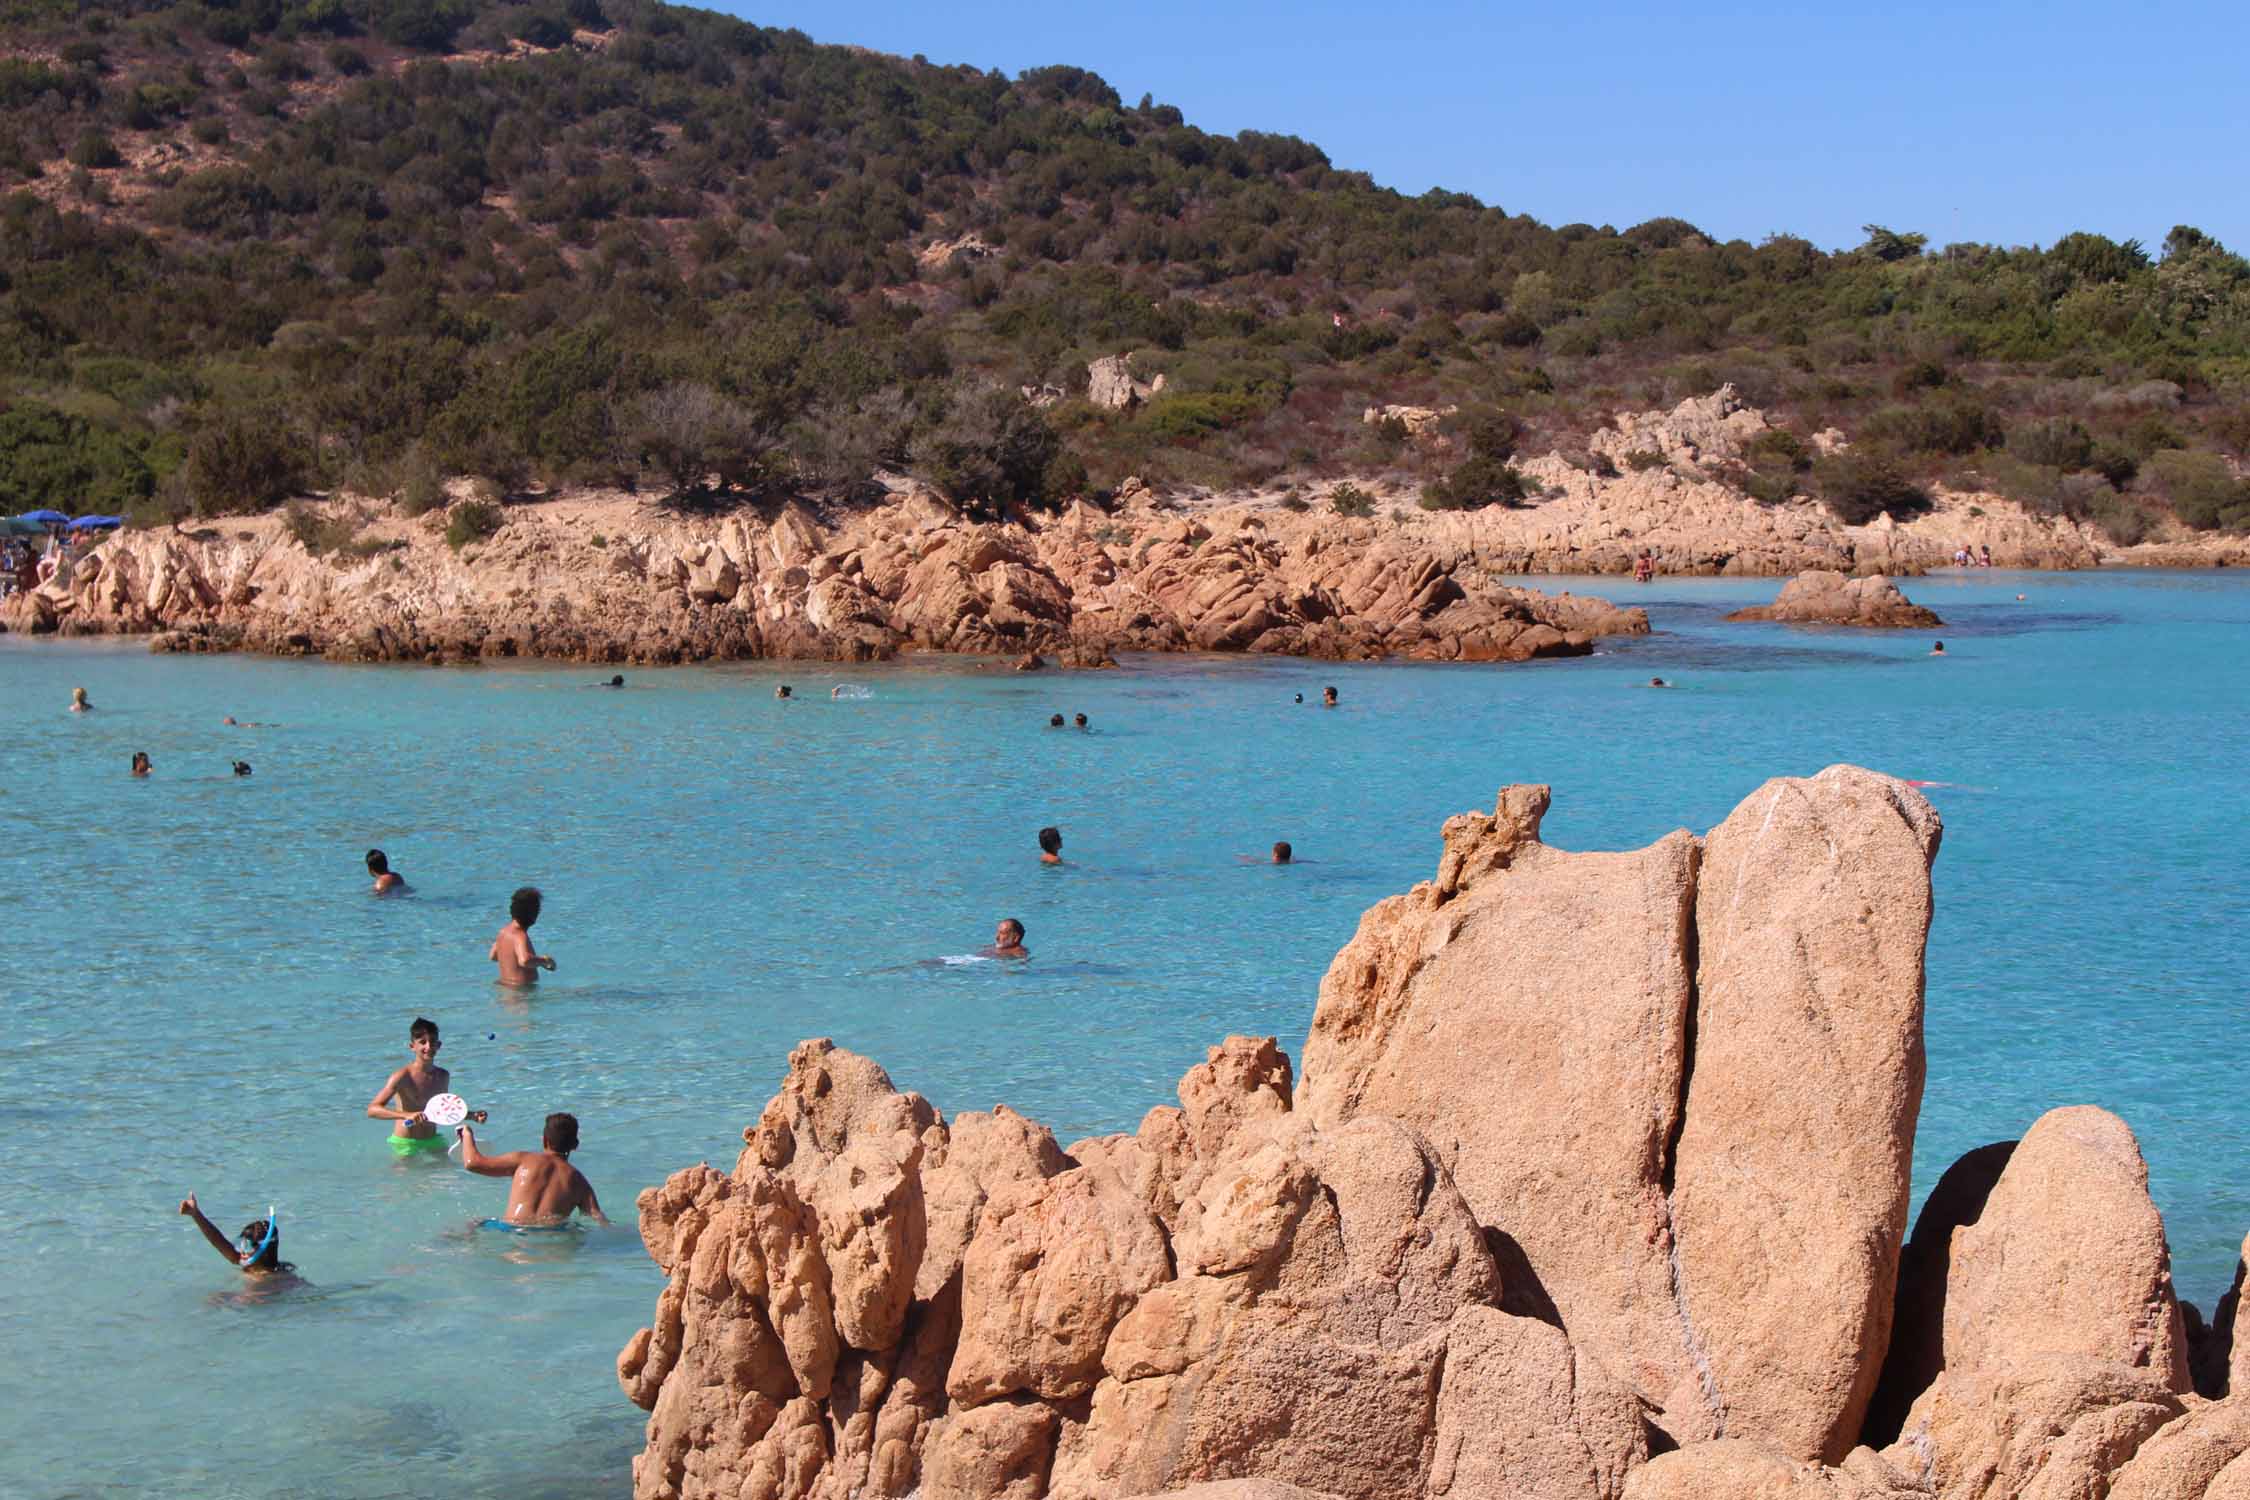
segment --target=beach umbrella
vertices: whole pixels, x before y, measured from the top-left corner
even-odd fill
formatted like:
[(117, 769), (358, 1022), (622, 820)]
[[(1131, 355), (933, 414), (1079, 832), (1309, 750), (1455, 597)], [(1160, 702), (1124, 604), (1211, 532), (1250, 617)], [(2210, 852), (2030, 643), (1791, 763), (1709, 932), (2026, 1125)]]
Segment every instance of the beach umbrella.
[(22, 513), (17, 519), (24, 520), (46, 525), (67, 525), (71, 518), (63, 513), (50, 509), (40, 509)]
[(74, 531), (80, 531), (115, 528), (123, 525), (123, 518), (119, 516), (89, 515), (79, 517), (69, 522), (67, 529)]
[(20, 516), (0, 518), (0, 536), (44, 536), (47, 529), (43, 524)]

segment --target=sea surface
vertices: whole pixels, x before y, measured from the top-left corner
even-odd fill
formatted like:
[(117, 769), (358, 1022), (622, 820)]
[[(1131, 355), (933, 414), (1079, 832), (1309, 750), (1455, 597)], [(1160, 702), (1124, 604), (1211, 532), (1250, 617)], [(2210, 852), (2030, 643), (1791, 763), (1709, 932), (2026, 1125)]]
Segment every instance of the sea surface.
[[(1726, 609), (1772, 598), (1776, 581), (1550, 581), (1648, 606), (1656, 633), (1578, 660), (1491, 667), (1138, 657), (1114, 673), (1022, 676), (947, 658), (865, 670), (801, 664), (626, 670), (623, 690), (595, 688), (611, 667), (354, 667), (0, 637), (0, 965), (11, 1062), (0, 1095), (0, 1496), (624, 1496), (643, 1424), (613, 1379), (615, 1353), (650, 1316), (661, 1282), (632, 1228), (635, 1193), (697, 1160), (728, 1167), (798, 1040), (823, 1035), (870, 1055), (948, 1114), (1005, 1101), (1072, 1138), (1130, 1127), (1227, 1033), (1275, 1034), (1298, 1052), (1322, 972), (1369, 904), (1433, 872), (1441, 822), (1515, 780), (1552, 783), (1551, 844), (1612, 849), (1713, 825), (1766, 778), (1848, 761), (1928, 782), (1946, 821), (1928, 963), (1929, 1078), (1916, 1155), (1916, 1199), (1961, 1151), (2018, 1135), (2047, 1107), (2093, 1101), (2125, 1115), (2144, 1144), (2183, 1294), (2210, 1308), (2250, 1227), (2250, 1112), (2241, 1087), (2249, 932), (2250, 574), (1973, 574), (1908, 582), (1946, 621), (1942, 661), (1924, 634), (1722, 624)], [(363, 1106), (405, 1053), (415, 1016), (438, 1020), (456, 1088), (491, 1113), (488, 1147), (532, 1148), (546, 1111), (578, 1114), (584, 1167), (618, 1228), (531, 1238), (471, 1229), (504, 1208), (505, 1184), (433, 1162), (397, 1164)], [(228, 1233), (277, 1206), (284, 1250), (310, 1287), (256, 1301), (175, 1209), (190, 1190)], [(486, 950), (519, 884), (546, 892), (535, 941), (560, 964), (530, 995), (497, 990)], [(1030, 963), (963, 963), (1008, 915), (1027, 925)], [(381, 845), (415, 893), (371, 900), (362, 856)], [(1034, 831), (1060, 826), (1067, 866), (1037, 864)], [(1088, 714), (1090, 732), (1046, 728), (1052, 712)], [(1304, 864), (1256, 863), (1280, 838)], [(95, 712), (65, 712), (72, 685), (88, 687)]]

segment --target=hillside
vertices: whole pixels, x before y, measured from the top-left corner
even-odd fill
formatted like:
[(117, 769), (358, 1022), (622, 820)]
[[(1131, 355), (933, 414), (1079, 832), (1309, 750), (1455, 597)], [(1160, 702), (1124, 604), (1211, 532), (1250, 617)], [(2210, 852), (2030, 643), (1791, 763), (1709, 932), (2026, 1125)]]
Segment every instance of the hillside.
[[(1426, 506), (1538, 505), (1552, 488), (1524, 475), (1516, 453), (1551, 450), (1598, 473), (1616, 465), (1589, 440), (1620, 408), (1659, 407), (1730, 384), (1780, 425), (1729, 474), (1761, 502), (1818, 494), (1848, 523), (1919, 508), (1933, 485), (1999, 493), (2135, 540), (2168, 511), (2193, 528), (2250, 525), (2250, 264), (2190, 227), (2175, 228), (2158, 253), (2080, 233), (2043, 250), (1924, 243), (1886, 228), (1841, 255), (1789, 237), (1716, 243), (1685, 221), (1551, 228), (1455, 194), (1397, 195), (1287, 135), (1214, 136), (1073, 66), (1005, 76), (831, 46), (712, 13), (628, 0), (504, 6), (473, 0), (247, 0), (242, 5), (20, 2), (0, 9), (0, 507), (124, 508), (147, 520), (264, 507), (301, 490), (341, 488), (435, 506), (446, 475), (480, 475), (504, 493), (569, 483), (638, 486), (704, 503), (781, 490), (846, 498), (877, 468), (911, 469), (975, 505), (1052, 505), (1138, 474), (1161, 486), (1283, 488), (1359, 474), (1417, 486)], [(1396, 404), (1452, 414), (1368, 423), (1367, 408)], [(1132, 365), (1089, 387), (1089, 365), (1129, 351)]]

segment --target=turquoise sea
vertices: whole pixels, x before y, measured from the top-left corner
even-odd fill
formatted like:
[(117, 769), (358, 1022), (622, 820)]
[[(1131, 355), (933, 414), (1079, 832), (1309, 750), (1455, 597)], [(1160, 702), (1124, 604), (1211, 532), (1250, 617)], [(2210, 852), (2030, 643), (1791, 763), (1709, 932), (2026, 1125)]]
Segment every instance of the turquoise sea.
[[(1930, 782), (1946, 823), (1929, 957), (1929, 1078), (1917, 1158), (1917, 1195), (1964, 1149), (2018, 1134), (2046, 1107), (2090, 1100), (2123, 1113), (2143, 1140), (2183, 1294), (2210, 1308), (2250, 1227), (2249, 1120), (2235, 1065), (2246, 1019), (2250, 575), (1984, 574), (1909, 582), (1946, 620), (1947, 660), (1928, 658), (1929, 636), (1723, 625), (1726, 609), (1773, 596), (1775, 581), (1552, 582), (1648, 605), (1657, 633), (1578, 660), (1496, 668), (1137, 658), (1115, 673), (1024, 677), (947, 659), (861, 670), (798, 664), (627, 671), (623, 691), (592, 689), (610, 667), (364, 668), (0, 638), (0, 871), (10, 1071), (0, 1090), (0, 1200), (9, 1211), (0, 1309), (0, 1495), (622, 1496), (642, 1425), (611, 1370), (661, 1285), (631, 1226), (636, 1192), (698, 1159), (728, 1166), (798, 1039), (829, 1034), (950, 1112), (1006, 1102), (1075, 1136), (1130, 1127), (1225, 1033), (1274, 1033), (1298, 1051), (1322, 972), (1367, 905), (1432, 873), (1441, 821), (1515, 780), (1553, 783), (1550, 843), (1615, 848), (1714, 824), (1765, 778), (1850, 761)], [(439, 1021), (457, 1089), (492, 1112), (488, 1145), (529, 1148), (547, 1110), (578, 1113), (584, 1167), (619, 1228), (525, 1239), (467, 1227), (504, 1207), (504, 1184), (430, 1163), (397, 1165), (363, 1108), (421, 1014)], [(257, 1303), (174, 1209), (190, 1189), (229, 1233), (273, 1204), (309, 1289)], [(485, 951), (516, 885), (545, 889), (537, 941), (561, 966), (529, 997), (496, 990)], [(1028, 926), (1028, 965), (941, 964), (986, 943), (999, 916)], [(380, 844), (414, 896), (370, 900), (361, 857)], [(1237, 861), (1279, 838), (1308, 861), (1288, 870)], [(1039, 866), (1034, 831), (1060, 825), (1068, 866)], [(1045, 728), (1054, 711), (1089, 715), (1090, 733)], [(97, 711), (65, 713), (71, 686), (87, 686)], [(135, 749), (156, 762), (147, 782), (125, 775)]]

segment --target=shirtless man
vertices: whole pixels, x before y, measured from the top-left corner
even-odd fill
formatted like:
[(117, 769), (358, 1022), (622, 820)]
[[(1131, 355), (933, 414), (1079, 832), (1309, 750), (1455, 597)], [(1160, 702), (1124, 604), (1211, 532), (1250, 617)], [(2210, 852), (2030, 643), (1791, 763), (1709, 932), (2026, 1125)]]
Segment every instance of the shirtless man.
[(1040, 860), (1042, 864), (1057, 865), (1063, 863), (1061, 856), (1062, 839), (1058, 828), (1051, 826), (1038, 830), (1037, 841), (1041, 851)]
[[(368, 1117), (396, 1122), (388, 1141), (395, 1154), (402, 1158), (421, 1153), (443, 1153), (446, 1144), (421, 1113), (431, 1099), (451, 1091), (449, 1071), (436, 1065), (434, 1059), (441, 1045), (437, 1024), (419, 1016), (410, 1026), (410, 1051), (414, 1060), (391, 1074), (365, 1109)], [(484, 1112), (473, 1112), (471, 1119), (484, 1120)]]
[(536, 953), (527, 932), (540, 916), (542, 897), (537, 887), (523, 887), (514, 892), (510, 902), (511, 921), (498, 932), (487, 957), (499, 964), (499, 982), (504, 985), (521, 987), (535, 984), (540, 970), (555, 971), (556, 965), (554, 958)]
[(1023, 924), (1015, 919), (1003, 919), (997, 924), (993, 944), (980, 956), (1007, 959), (1027, 959), (1030, 955), (1024, 945), (1025, 930)]
[(385, 853), (379, 849), (370, 849), (366, 856), (366, 867), (373, 880), (372, 893), (379, 896), (406, 893), (409, 888), (401, 876), (390, 870)]
[(578, 1123), (571, 1114), (557, 1112), (545, 1117), (542, 1151), (484, 1155), (471, 1132), (465, 1125), (457, 1131), (463, 1145), (463, 1165), (467, 1170), (482, 1175), (512, 1178), (507, 1209), (501, 1222), (511, 1226), (560, 1227), (577, 1210), (606, 1227), (609, 1223), (588, 1180), (567, 1159), (578, 1146)]

